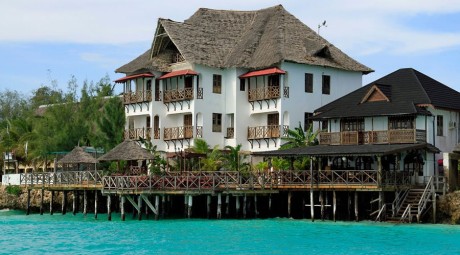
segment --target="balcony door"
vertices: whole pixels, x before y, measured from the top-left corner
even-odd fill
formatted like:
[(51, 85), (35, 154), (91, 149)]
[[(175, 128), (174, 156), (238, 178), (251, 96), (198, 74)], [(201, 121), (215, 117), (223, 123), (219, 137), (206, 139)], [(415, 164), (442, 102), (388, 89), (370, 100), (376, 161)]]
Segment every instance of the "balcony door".
[(184, 130), (184, 138), (192, 138), (193, 136), (192, 117), (194, 115), (190, 114), (185, 114), (183, 118)]
[(273, 114), (268, 114), (267, 117), (267, 125), (268, 137), (275, 138), (280, 136), (279, 133), (279, 113), (275, 113)]
[(153, 125), (154, 133), (154, 139), (160, 139), (160, 135), (159, 122), (159, 116), (157, 115), (155, 116), (154, 117)]

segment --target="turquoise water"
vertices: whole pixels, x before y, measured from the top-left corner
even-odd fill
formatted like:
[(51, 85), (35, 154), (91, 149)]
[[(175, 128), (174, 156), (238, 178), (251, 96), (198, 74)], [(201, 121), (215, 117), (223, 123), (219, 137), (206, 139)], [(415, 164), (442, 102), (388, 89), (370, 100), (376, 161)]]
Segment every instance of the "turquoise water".
[(14, 211), (0, 211), (0, 254), (206, 254), (375, 254), (460, 254), (460, 226), (442, 225), (401, 225), (367, 222), (327, 222), (303, 220), (279, 219), (253, 220), (214, 220), (184, 219), (155, 221), (150, 219), (141, 221), (129, 219), (122, 223), (117, 215), (113, 215), (113, 221), (107, 221), (104, 215), (99, 215), (99, 219), (95, 220), (92, 214), (85, 218), (82, 214), (52, 215), (26, 215), (22, 212)]

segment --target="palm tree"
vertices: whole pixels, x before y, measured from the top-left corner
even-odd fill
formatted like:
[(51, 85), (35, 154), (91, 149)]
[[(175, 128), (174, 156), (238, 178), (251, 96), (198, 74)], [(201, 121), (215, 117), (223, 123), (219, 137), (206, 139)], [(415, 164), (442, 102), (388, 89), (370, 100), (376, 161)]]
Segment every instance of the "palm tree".
[(313, 131), (313, 125), (310, 125), (307, 131), (305, 132), (304, 132), (301, 124), (299, 121), (299, 126), (297, 127), (293, 130), (290, 129), (286, 132), (288, 132), (288, 137), (281, 139), (287, 141), (287, 142), (282, 145), (281, 145), (280, 149), (286, 149), (302, 147), (308, 146), (317, 145), (317, 137), (319, 130), (314, 132)]
[(246, 171), (249, 165), (246, 161), (247, 156), (248, 155), (241, 153), (241, 148), (242, 146), (243, 145), (239, 144), (235, 147), (231, 146), (227, 146), (225, 147), (229, 152), (224, 156), (226, 161), (226, 164), (225, 164), (227, 168), (233, 171)]
[(222, 159), (222, 154), (217, 145), (211, 150), (210, 147), (206, 141), (202, 139), (195, 139), (193, 148), (191, 146), (191, 150), (196, 153), (205, 155), (205, 157), (200, 160), (199, 164), (199, 168), (205, 171), (214, 171), (218, 170), (222, 167), (223, 157)]

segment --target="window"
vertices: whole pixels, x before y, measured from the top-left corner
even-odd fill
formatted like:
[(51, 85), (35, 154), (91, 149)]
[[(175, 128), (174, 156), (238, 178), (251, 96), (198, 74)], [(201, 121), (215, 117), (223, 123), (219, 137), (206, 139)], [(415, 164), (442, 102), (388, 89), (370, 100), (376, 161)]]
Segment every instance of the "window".
[(268, 77), (268, 86), (273, 87), (279, 87), (280, 83), (280, 75), (271, 75), (269, 76)]
[(221, 132), (222, 130), (222, 114), (218, 113), (213, 113), (212, 122), (212, 132)]
[(399, 129), (414, 129), (414, 117), (389, 117), (389, 128), (390, 130)]
[(240, 79), (240, 91), (245, 91), (245, 83), (246, 79)]
[(438, 115), (436, 119), (437, 119), (437, 136), (443, 136), (443, 117), (442, 115)]
[(312, 126), (313, 122), (311, 118), (313, 117), (313, 113), (309, 112), (305, 112), (304, 115), (304, 131), (307, 131), (309, 128), (311, 124)]
[(328, 131), (328, 122), (329, 121), (325, 120), (321, 122), (321, 130), (326, 131)]
[(342, 119), (341, 122), (341, 131), (364, 131), (364, 119), (362, 118), (355, 118), (353, 119)]
[(305, 73), (305, 92), (309, 93), (313, 93), (313, 74), (311, 73)]
[(213, 93), (221, 94), (222, 78), (222, 76), (220, 75), (214, 74), (213, 77)]
[(323, 75), (322, 78), (322, 94), (326, 94), (329, 95), (330, 93), (330, 76), (328, 75)]

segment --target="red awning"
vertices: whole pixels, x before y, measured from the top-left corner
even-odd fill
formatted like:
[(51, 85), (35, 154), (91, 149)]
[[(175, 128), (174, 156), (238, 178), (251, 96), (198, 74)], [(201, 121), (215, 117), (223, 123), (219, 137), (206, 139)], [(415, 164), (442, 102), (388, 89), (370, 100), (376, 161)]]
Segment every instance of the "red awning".
[(158, 78), (159, 79), (165, 79), (174, 77), (178, 76), (193, 75), (198, 75), (198, 73), (192, 70), (188, 69), (184, 70), (182, 70), (170, 72)]
[(251, 77), (267, 75), (278, 74), (283, 74), (287, 73), (285, 71), (275, 67), (272, 68), (264, 69), (263, 70), (251, 71), (247, 73), (240, 76), (238, 77), (241, 78), (247, 78)]
[(115, 79), (115, 83), (120, 83), (125, 82), (125, 81), (134, 79), (144, 77), (154, 77), (154, 75), (149, 73), (142, 73), (144, 74), (139, 74), (128, 76), (123, 77), (116, 80)]

